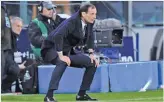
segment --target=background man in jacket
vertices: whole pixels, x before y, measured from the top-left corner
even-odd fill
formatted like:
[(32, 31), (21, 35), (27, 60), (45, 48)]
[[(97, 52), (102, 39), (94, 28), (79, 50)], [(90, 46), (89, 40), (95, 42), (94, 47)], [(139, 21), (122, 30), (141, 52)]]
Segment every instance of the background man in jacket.
[[(52, 19), (53, 15), (56, 10), (55, 10), (57, 6), (55, 5), (51, 2), (45, 1), (41, 1), (38, 6), (38, 9), (39, 13), (37, 17), (33, 20), (32, 21), (29, 25), (28, 30), (29, 38), (32, 45), (32, 49), (37, 48), (35, 49), (40, 49), (36, 51), (38, 51), (38, 54), (34, 53), (36, 56), (36, 57), (40, 57), (40, 50), (42, 43), (44, 40), (52, 30), (53, 30), (64, 20), (58, 16), (55, 17), (55, 19)], [(43, 24), (43, 27), (39, 26), (39, 25)], [(35, 21), (37, 20), (37, 22), (33, 22)], [(43, 32), (45, 33), (47, 34), (43, 34)], [(34, 51), (36, 50), (32, 50)]]

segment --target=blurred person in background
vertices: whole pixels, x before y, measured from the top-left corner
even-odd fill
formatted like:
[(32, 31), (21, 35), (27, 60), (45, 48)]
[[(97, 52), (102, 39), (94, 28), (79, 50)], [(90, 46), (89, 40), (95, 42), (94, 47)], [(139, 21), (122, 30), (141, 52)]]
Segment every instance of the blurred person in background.
[[(13, 52), (16, 52), (17, 50), (17, 46), (16, 48), (17, 44), (16, 46), (17, 39), (21, 32), (23, 25), (23, 21), (20, 17), (12, 16), (10, 17), (12, 29), (13, 43)], [(21, 64), (19, 64), (19, 68), (21, 69), (25, 69), (25, 65), (23, 65), (27, 62), (25, 61)]]
[[(13, 46), (13, 52), (17, 52), (17, 41), (20, 34), (22, 30), (23, 26), (23, 21), (20, 17), (14, 16), (10, 16), (10, 18), (12, 29), (13, 43), (14, 48)], [(24, 63), (18, 64), (19, 67), (22, 71), (21, 72), (26, 68), (25, 63), (26, 65), (26, 61), (22, 62)], [(17, 78), (16, 83), (16, 87), (15, 91), (17, 92), (21, 92), (21, 90), (19, 86), (19, 82)]]
[[(58, 89), (59, 83), (62, 76), (67, 66), (86, 68), (83, 78), (83, 79), (78, 95), (76, 96), (76, 100), (79, 101), (97, 101), (97, 99), (95, 99), (91, 98), (87, 93), (86, 95), (86, 91), (90, 89), (90, 86), (92, 82), (96, 69), (99, 64), (97, 60), (95, 59), (94, 54), (94, 46), (93, 31), (92, 33), (94, 21), (96, 17), (96, 13), (97, 11), (95, 6), (89, 3), (86, 3), (81, 5), (80, 10), (73, 15), (62, 23), (54, 30), (52, 31), (44, 41), (42, 47), (41, 53), (44, 60), (45, 61), (56, 65), (56, 67), (53, 72), (51, 78), (51, 80), (49, 84), (49, 88), (45, 98), (44, 97), (44, 102), (57, 102), (53, 97), (53, 91)], [(88, 50), (89, 54), (88, 56), (83, 53), (79, 54), (73, 53), (72, 49), (77, 46), (77, 45), (82, 47), (83, 46), (87, 45), (86, 46)]]
[(10, 21), (8, 16), (6, 7), (4, 3), (5, 2), (0, 2), (2, 3), (1, 6), (1, 93), (10, 93), (11, 91), (11, 86), (14, 81), (18, 78), (18, 75), (20, 71), (19, 67), (14, 60), (14, 54), (13, 50), (15, 46), (14, 45), (14, 41), (13, 37), (14, 38), (11, 31), (11, 26)]
[(56, 4), (55, 6), (52, 2), (48, 1), (41, 1), (38, 6), (38, 9), (39, 13), (37, 17), (31, 21), (31, 22), (28, 27), (28, 33), (29, 37), (32, 47), (32, 49), (36, 57), (40, 59), (41, 58), (40, 51), (40, 50), (42, 43), (44, 40), (48, 35), (54, 28), (54, 24), (52, 19), (54, 10), (55, 7), (56, 9)]

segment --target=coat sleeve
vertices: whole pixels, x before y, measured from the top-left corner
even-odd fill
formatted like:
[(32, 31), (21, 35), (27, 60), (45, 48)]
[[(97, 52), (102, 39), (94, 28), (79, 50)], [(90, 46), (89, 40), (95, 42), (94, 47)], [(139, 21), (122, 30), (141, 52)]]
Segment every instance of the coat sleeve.
[(30, 41), (32, 44), (34, 46), (38, 48), (41, 48), (42, 42), (43, 42), (45, 38), (46, 37), (42, 36), (42, 33), (40, 29), (37, 25), (38, 24), (36, 24), (33, 22), (32, 21), (29, 25), (28, 29), (28, 33)]
[(72, 22), (68, 22), (66, 21), (64, 22), (60, 25), (52, 32), (48, 38), (49, 39), (54, 43), (57, 51), (63, 51), (63, 46), (64, 38), (68, 36), (69, 36), (69, 33), (70, 35), (73, 31), (75, 27), (75, 24)]

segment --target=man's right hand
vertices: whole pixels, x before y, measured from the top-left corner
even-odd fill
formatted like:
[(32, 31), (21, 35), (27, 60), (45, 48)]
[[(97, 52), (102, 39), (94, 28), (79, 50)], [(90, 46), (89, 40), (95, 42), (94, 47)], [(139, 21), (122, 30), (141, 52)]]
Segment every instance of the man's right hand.
[(26, 61), (22, 62), (24, 63), (18, 65), (20, 69), (25, 69), (27, 67), (25, 65)]
[(67, 56), (60, 56), (60, 58), (59, 56), (60, 60), (65, 61), (63, 62), (67, 63), (68, 66), (70, 66), (71, 62), (70, 58)]

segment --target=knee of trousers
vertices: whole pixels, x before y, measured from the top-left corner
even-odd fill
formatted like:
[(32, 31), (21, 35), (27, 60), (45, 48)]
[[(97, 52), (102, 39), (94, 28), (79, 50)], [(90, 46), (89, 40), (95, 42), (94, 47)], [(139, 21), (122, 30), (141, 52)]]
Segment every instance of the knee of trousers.
[(60, 65), (67, 66), (67, 63), (63, 61), (58, 59), (56, 62), (56, 65)]
[(87, 68), (96, 68), (95, 65), (96, 64), (95, 61), (92, 63), (90, 62), (84, 66)]

